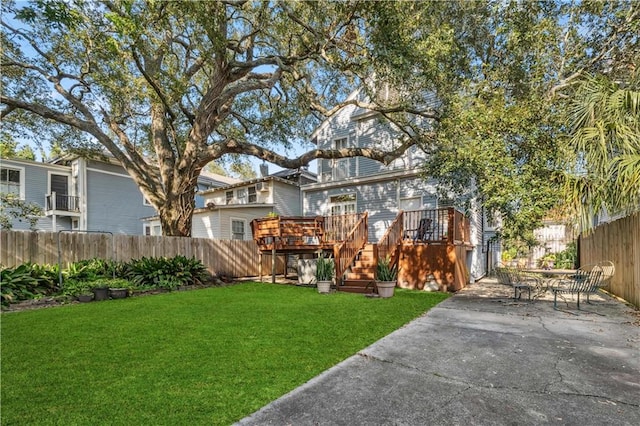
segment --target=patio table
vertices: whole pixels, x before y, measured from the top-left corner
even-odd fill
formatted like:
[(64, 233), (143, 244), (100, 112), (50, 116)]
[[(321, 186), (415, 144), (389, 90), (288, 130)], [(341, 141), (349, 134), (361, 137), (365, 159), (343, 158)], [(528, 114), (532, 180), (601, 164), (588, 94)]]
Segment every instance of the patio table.
[(540, 275), (544, 283), (544, 291), (546, 292), (552, 285), (555, 282), (566, 278), (577, 273), (577, 269), (549, 269), (536, 268), (532, 269), (523, 269), (522, 272), (533, 274)]

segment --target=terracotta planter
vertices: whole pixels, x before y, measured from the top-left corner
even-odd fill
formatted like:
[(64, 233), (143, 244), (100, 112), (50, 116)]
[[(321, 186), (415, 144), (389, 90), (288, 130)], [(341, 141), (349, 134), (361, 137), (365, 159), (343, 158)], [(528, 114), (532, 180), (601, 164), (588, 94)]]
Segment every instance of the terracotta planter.
[(330, 281), (317, 281), (317, 286), (318, 292), (324, 294), (328, 294), (330, 291), (331, 286), (332, 282)]
[(377, 281), (376, 284), (379, 296), (382, 298), (389, 298), (393, 296), (397, 281)]

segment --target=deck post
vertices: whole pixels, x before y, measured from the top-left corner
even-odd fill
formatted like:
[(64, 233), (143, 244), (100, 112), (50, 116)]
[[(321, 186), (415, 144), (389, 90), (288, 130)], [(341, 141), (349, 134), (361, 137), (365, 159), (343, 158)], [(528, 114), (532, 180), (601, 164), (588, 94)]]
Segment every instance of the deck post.
[(275, 283), (276, 281), (275, 277), (276, 275), (276, 255), (275, 240), (274, 243), (272, 250), (271, 263), (272, 261), (272, 283)]
[(258, 267), (259, 277), (259, 281), (262, 282), (263, 272), (263, 264), (262, 266), (263, 258), (263, 254), (262, 250), (259, 249), (259, 263)]
[(288, 262), (289, 256), (286, 252), (284, 255), (284, 278), (287, 279)]

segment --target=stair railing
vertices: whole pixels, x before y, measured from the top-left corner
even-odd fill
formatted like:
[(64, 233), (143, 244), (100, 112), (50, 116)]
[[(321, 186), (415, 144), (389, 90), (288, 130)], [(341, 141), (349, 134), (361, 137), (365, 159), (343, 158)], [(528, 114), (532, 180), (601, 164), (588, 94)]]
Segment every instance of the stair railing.
[(343, 241), (334, 245), (334, 253), (336, 284), (341, 286), (343, 277), (349, 266), (355, 259), (357, 255), (364, 247), (368, 240), (368, 214), (366, 211)]
[(399, 251), (398, 249), (403, 240), (404, 228), (403, 226), (404, 222), (404, 212), (401, 210), (388, 228), (383, 236), (379, 241), (377, 245), (378, 247), (378, 258), (386, 259), (388, 255), (391, 260), (391, 268), (395, 267), (399, 258)]

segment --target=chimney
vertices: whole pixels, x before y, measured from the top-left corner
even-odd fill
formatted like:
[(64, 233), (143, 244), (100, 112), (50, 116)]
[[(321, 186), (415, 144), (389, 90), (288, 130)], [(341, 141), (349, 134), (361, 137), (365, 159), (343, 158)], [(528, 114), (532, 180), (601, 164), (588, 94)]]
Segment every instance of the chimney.
[(269, 175), (268, 164), (265, 162), (259, 165), (259, 166), (261, 177), (265, 177)]

